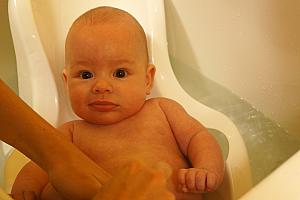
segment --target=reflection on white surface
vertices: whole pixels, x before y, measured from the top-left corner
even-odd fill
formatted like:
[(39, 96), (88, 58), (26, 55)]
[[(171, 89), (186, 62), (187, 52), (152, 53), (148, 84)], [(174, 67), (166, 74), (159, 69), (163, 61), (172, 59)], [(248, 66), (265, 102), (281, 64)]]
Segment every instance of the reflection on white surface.
[(245, 142), (248, 152), (252, 174), (253, 184), (256, 184), (268, 175), (275, 169), (287, 160), (291, 156), (300, 149), (300, 142), (296, 134), (290, 134), (278, 124), (267, 117), (253, 106), (243, 99), (237, 96), (227, 89), (203, 76), (200, 72), (171, 57), (171, 60), (174, 71), (179, 81), (185, 90), (192, 96), (204, 104), (217, 110), (223, 113), (230, 118), (238, 128)]

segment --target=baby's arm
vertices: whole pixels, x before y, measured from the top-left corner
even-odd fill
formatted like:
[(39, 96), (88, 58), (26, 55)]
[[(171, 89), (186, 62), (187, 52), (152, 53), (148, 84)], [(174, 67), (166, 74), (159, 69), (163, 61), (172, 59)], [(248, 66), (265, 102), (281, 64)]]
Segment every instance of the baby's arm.
[[(33, 192), (37, 199), (40, 195), (43, 189), (48, 182), (48, 175), (37, 165), (33, 162), (31, 161), (25, 165), (21, 170), (18, 175), (13, 185), (11, 193), (14, 198), (21, 197), (27, 193), (31, 193)], [(18, 198), (21, 199), (23, 198)]]
[(181, 105), (174, 101), (169, 99), (160, 98), (159, 103), (166, 116), (178, 144), (183, 154), (188, 157), (193, 167), (188, 169), (180, 169), (178, 175), (178, 180), (180, 189), (185, 192), (207, 192), (216, 190), (223, 180), (224, 170), (224, 162), (220, 148), (217, 142), (204, 126), (186, 112)]

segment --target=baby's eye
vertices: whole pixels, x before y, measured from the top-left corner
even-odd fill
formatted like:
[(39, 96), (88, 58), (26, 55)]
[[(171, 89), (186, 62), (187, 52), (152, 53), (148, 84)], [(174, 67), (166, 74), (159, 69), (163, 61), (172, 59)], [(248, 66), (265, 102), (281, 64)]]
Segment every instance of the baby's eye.
[(80, 73), (80, 77), (83, 79), (89, 79), (93, 77), (93, 74), (91, 72), (87, 71), (83, 71), (81, 72)]
[(128, 75), (126, 70), (121, 68), (122, 69), (117, 69), (114, 73), (113, 75), (118, 78), (123, 78)]

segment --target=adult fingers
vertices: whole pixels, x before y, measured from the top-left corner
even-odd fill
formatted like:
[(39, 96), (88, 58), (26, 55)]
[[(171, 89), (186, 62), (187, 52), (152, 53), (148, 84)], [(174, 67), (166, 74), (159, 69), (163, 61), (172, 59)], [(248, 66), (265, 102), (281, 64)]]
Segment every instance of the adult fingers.
[(166, 179), (170, 178), (170, 177), (172, 173), (172, 167), (171, 169), (170, 165), (165, 162), (161, 162), (163, 161), (157, 163), (151, 168), (154, 169), (156, 171), (161, 172)]

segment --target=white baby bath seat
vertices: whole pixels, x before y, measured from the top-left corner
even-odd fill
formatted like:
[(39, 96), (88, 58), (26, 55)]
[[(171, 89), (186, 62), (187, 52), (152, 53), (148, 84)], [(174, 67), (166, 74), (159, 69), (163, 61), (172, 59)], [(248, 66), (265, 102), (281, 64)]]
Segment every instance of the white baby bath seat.
[[(71, 110), (65, 95), (63, 82), (61, 78), (61, 72), (64, 66), (64, 43), (66, 35), (71, 24), (79, 15), (92, 8), (105, 5), (120, 8), (127, 11), (137, 18), (143, 27), (147, 35), (151, 62), (155, 64), (157, 71), (155, 81), (155, 86), (152, 96), (161, 96), (168, 97), (177, 101), (183, 105), (188, 112), (207, 127), (217, 129), (226, 135), (229, 145), (229, 153), (226, 162), (226, 176), (223, 184), (216, 194), (206, 197), (209, 199), (218, 199), (233, 200), (238, 198), (251, 188), (251, 184), (250, 171), (246, 149), (242, 139), (235, 125), (226, 117), (222, 114), (205, 106), (192, 98), (181, 88), (175, 77), (169, 61), (166, 36), (164, 0), (96, 0), (91, 1), (77, 0), (9, 0), (9, 16), (11, 28), (17, 60), (17, 65), (20, 97), (24, 100), (38, 113), (54, 126), (75, 118)], [(10, 189), (10, 184), (5, 186)]]

